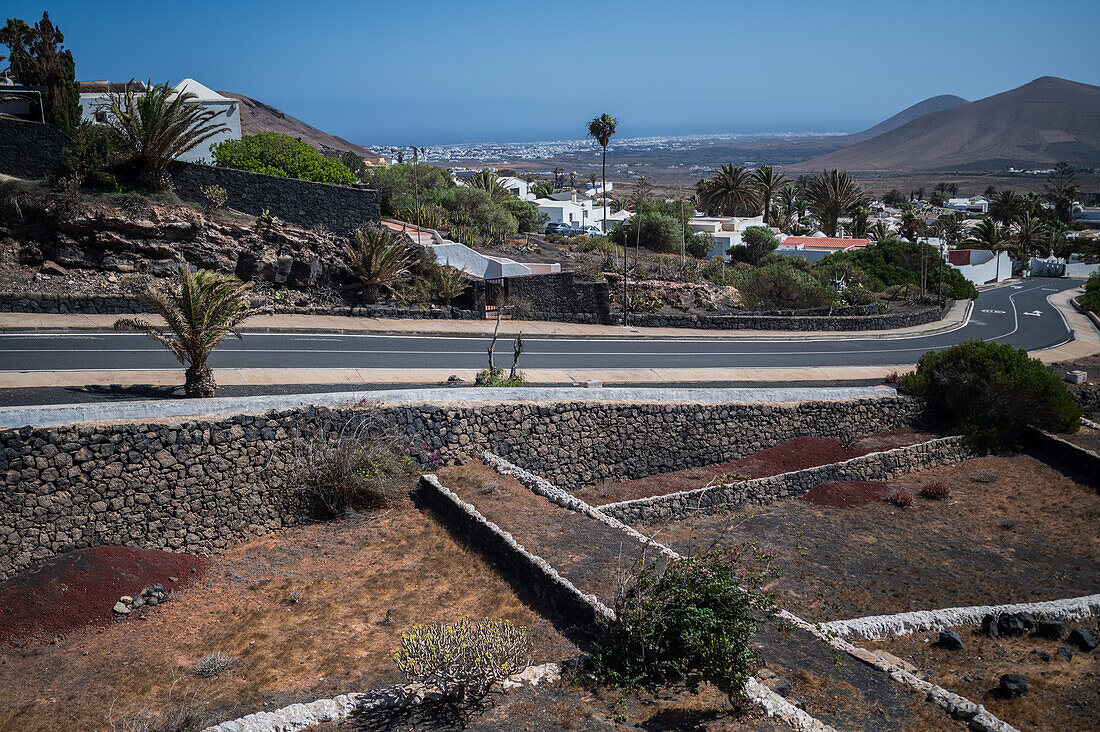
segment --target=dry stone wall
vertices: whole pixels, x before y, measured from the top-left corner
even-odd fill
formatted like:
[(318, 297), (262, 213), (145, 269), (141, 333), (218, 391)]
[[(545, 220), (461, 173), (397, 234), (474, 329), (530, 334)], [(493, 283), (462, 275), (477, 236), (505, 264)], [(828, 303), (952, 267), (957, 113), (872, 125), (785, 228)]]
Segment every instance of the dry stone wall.
[(600, 506), (599, 510), (607, 515), (627, 523), (678, 519), (697, 514), (707, 514), (755, 503), (759, 504), (801, 496), (820, 483), (852, 481), (877, 481), (965, 459), (975, 454), (974, 448), (965, 437), (948, 437), (927, 442), (862, 456), (846, 461), (768, 477)]
[(304, 436), (334, 433), (346, 419), (374, 409), (417, 445), (437, 449), (444, 460), (488, 450), (569, 489), (605, 480), (632, 478), (735, 459), (801, 435), (839, 436), (845, 432), (870, 433), (915, 424), (923, 417), (923, 403), (907, 397), (770, 404), (627, 403), (572, 401), (548, 404), (518, 403), (371, 406), (334, 410), (311, 408), (166, 424), (105, 424), (0, 430), (0, 580), (58, 553), (100, 543), (205, 553), (221, 549), (236, 541), (302, 520), (307, 510), (286, 486), (287, 467), (281, 457), (289, 443)]

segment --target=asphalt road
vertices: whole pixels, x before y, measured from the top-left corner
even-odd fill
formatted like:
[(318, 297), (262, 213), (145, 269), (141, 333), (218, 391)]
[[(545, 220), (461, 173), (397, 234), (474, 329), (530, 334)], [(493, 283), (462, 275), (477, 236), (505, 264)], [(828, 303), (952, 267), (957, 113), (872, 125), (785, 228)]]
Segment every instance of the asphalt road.
[[(1070, 339), (1070, 331), (1062, 315), (1045, 300), (1052, 294), (1079, 285), (1073, 280), (1035, 279), (982, 292), (966, 325), (944, 333), (890, 339), (829, 337), (818, 340), (768, 341), (739, 340), (527, 339), (521, 363), (524, 369), (606, 369), (623, 368), (871, 366), (915, 363), (921, 354), (969, 339), (993, 340), (1032, 350), (1058, 345)], [(217, 368), (478, 368), (485, 364), (488, 339), (325, 334), (247, 333), (243, 340), (230, 339), (211, 357), (210, 365)], [(162, 347), (140, 334), (91, 333), (0, 334), (0, 371), (118, 369), (180, 369), (179, 363)], [(502, 338), (497, 345), (498, 363), (511, 363), (512, 341)]]

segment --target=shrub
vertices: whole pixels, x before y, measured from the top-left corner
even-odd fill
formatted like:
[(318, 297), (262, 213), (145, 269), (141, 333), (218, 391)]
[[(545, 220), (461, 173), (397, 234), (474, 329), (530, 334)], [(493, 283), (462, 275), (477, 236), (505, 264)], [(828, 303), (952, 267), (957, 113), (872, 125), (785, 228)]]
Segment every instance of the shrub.
[(376, 417), (365, 416), (349, 420), (334, 438), (317, 437), (305, 440), (293, 446), (288, 461), (292, 485), (326, 514), (334, 517), (357, 508), (376, 509), (392, 503), (407, 491), (410, 478), (419, 472), (408, 446), (391, 428)]
[(680, 251), (681, 233), (681, 225), (678, 218), (659, 213), (643, 212), (612, 228), (610, 235), (612, 240), (616, 243), (632, 247), (637, 242), (640, 246), (654, 251), (676, 253)]
[(661, 569), (655, 562), (643, 565), (631, 577), (615, 599), (615, 618), (603, 621), (592, 659), (594, 674), (605, 683), (634, 687), (650, 687), (671, 682), (686, 682), (694, 690), (702, 680), (709, 682), (732, 698), (742, 694), (744, 684), (753, 669), (754, 654), (749, 644), (756, 630), (756, 614), (773, 613), (777, 609), (770, 595), (763, 592), (762, 587), (779, 573), (768, 555), (749, 545), (733, 549), (714, 546), (706, 552), (676, 561)]
[(924, 498), (932, 500), (945, 500), (950, 498), (952, 494), (951, 490), (947, 485), (942, 482), (936, 481), (922, 487), (920, 494)]
[(63, 150), (62, 177), (79, 176), (85, 185), (101, 191), (116, 191), (119, 186), (117, 175), (119, 167), (129, 159), (130, 155), (127, 144), (117, 132), (106, 125), (84, 122), (79, 126), (73, 139), (73, 145)]
[(844, 262), (854, 264), (868, 276), (868, 288), (880, 291), (886, 287), (906, 284), (919, 285), (922, 265), (922, 257), (927, 269), (926, 289), (933, 291), (938, 283), (941, 272), (946, 296), (956, 299), (973, 299), (977, 297), (976, 287), (956, 269), (944, 263), (937, 249), (926, 244), (898, 241), (890, 239), (878, 242), (856, 250), (837, 252), (821, 259), (814, 265), (815, 269), (830, 272), (837, 265)]
[(526, 375), (521, 371), (516, 371), (514, 376), (506, 376), (504, 370), (498, 367), (491, 369), (484, 369), (476, 375), (474, 385), (488, 387), (517, 387), (527, 385)]
[(228, 193), (225, 188), (214, 183), (213, 185), (201, 186), (199, 190), (204, 199), (202, 206), (204, 212), (208, 214), (225, 206), (228, 201)]
[(780, 243), (766, 226), (748, 227), (742, 235), (742, 245), (730, 246), (727, 252), (734, 261), (743, 261), (755, 265), (761, 262), (764, 257), (774, 252)]
[(898, 387), (903, 393), (924, 397), (935, 415), (953, 430), (986, 444), (1018, 439), (1028, 425), (1059, 432), (1074, 432), (1079, 428), (1081, 413), (1063, 383), (1037, 359), (1030, 358), (1026, 351), (1004, 344), (975, 341), (967, 341), (940, 352), (928, 352), (919, 359), (916, 370), (899, 378)]
[(262, 132), (254, 135), (245, 135), (238, 139), (226, 140), (211, 146), (215, 161), (219, 166), (278, 176), (332, 184), (353, 184), (357, 179), (339, 159), (327, 157), (306, 143), (293, 137), (273, 132)]
[(238, 664), (237, 660), (222, 651), (218, 650), (207, 654), (201, 659), (195, 670), (196, 675), (202, 678), (210, 678), (218, 676)]
[(912, 507), (914, 500), (912, 495), (909, 491), (902, 489), (897, 489), (886, 499), (893, 505), (900, 508), (907, 508)]
[(1085, 285), (1085, 293), (1079, 302), (1083, 310), (1094, 312), (1100, 312), (1100, 273), (1095, 273), (1088, 278)]
[(800, 309), (826, 306), (832, 303), (835, 295), (826, 285), (810, 274), (788, 264), (776, 263), (752, 269), (735, 280), (736, 286), (741, 290), (747, 306), (754, 309)]
[(508, 620), (492, 620), (472, 621), (467, 617), (455, 623), (417, 626), (402, 636), (402, 647), (393, 655), (397, 667), (411, 679), (438, 688), (447, 699), (459, 702), (475, 701), (484, 697), (494, 685), (526, 667), (529, 651), (529, 643), (525, 627), (513, 625)]

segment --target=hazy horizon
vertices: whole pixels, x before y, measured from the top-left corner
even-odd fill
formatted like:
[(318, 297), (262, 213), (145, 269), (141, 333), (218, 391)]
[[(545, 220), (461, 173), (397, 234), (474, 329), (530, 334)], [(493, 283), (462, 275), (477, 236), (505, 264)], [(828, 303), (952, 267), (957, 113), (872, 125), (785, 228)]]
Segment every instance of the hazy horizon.
[(75, 58), (78, 79), (177, 81), (190, 76), (213, 89), (241, 93), (275, 107), (318, 128), (362, 145), (449, 145), (567, 140), (583, 137), (587, 120), (605, 111), (620, 119), (619, 136), (627, 138), (725, 133), (852, 132), (863, 130), (926, 98), (952, 93), (973, 101), (1049, 75), (1100, 85), (1100, 57), (1089, 34), (1100, 24), (1100, 3), (1060, 0), (1037, 7), (1021, 0), (959, 4), (935, 0), (918, 5), (853, 2), (840, 7), (793, 0), (780, 8), (707, 0), (672, 5), (650, 1), (605, 3), (597, 13), (589, 3), (563, 2), (552, 6), (501, 2), (320, 2), (215, 3), (204, 0), (183, 6), (120, 2), (8, 0), (4, 15), (34, 22), (48, 9)]

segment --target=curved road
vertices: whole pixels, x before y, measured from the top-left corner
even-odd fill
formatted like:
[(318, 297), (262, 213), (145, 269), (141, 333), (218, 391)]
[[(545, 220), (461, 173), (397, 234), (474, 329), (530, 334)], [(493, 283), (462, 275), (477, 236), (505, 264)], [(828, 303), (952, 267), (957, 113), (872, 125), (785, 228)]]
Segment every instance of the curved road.
[[(1035, 279), (984, 291), (976, 301), (969, 322), (953, 330), (936, 334), (880, 339), (866, 333), (857, 338), (841, 336), (799, 340), (705, 339), (679, 340), (611, 339), (526, 339), (522, 365), (527, 369), (873, 366), (915, 363), (921, 354), (968, 339), (994, 340), (1033, 350), (1059, 345), (1072, 337), (1063, 315), (1047, 302), (1048, 296), (1080, 285), (1073, 280)], [(482, 368), (489, 339), (327, 334), (251, 333), (242, 340), (228, 339), (209, 362), (214, 368)], [(67, 333), (63, 334), (0, 334), (0, 371), (39, 371), (105, 369), (179, 369), (178, 363), (166, 350), (140, 334)], [(497, 352), (500, 362), (511, 362), (511, 340), (500, 339)]]

